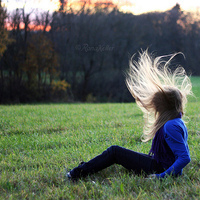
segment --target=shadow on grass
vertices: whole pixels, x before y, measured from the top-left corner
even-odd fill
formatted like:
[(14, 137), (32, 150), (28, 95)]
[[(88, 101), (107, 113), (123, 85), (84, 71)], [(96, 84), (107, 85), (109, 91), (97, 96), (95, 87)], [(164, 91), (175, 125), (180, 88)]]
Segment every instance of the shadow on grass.
[(71, 183), (74, 184), (78, 184), (83, 181), (84, 182), (91, 182), (95, 184), (97, 182), (103, 185), (111, 185), (114, 180), (124, 177), (131, 177), (133, 176), (139, 178), (144, 178), (148, 176), (143, 172), (142, 172), (138, 174), (133, 171), (127, 169), (119, 165), (115, 164), (111, 166), (96, 173), (88, 175), (88, 176), (78, 179), (80, 180), (73, 181), (69, 181), (66, 176), (66, 181)]
[(64, 131), (68, 129), (67, 127), (49, 127), (41, 129), (23, 130), (11, 130), (0, 133), (0, 135), (6, 136), (11, 135), (16, 135), (31, 134), (36, 134), (34, 133), (41, 134), (47, 134), (58, 133)]

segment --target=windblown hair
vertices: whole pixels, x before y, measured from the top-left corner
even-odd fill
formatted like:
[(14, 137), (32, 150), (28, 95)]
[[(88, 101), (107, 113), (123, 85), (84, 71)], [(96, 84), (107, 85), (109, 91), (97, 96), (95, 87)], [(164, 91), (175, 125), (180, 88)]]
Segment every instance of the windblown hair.
[(162, 56), (154, 58), (146, 51), (139, 53), (139, 58), (137, 62), (131, 58), (130, 63), (130, 67), (127, 73), (126, 79), (126, 83), (129, 90), (132, 95), (135, 99), (138, 106), (140, 107), (144, 114), (145, 123), (144, 128), (144, 135), (143, 141), (145, 142), (149, 140), (154, 137), (157, 131), (168, 121), (177, 117), (179, 113), (184, 114), (184, 109), (187, 102), (187, 95), (192, 94), (191, 90), (192, 88), (191, 82), (188, 76), (187, 76), (183, 67), (177, 67), (175, 71), (172, 72), (169, 67), (170, 61), (178, 54), (169, 55), (170, 59), (167, 61), (163, 61), (162, 58), (168, 56)]

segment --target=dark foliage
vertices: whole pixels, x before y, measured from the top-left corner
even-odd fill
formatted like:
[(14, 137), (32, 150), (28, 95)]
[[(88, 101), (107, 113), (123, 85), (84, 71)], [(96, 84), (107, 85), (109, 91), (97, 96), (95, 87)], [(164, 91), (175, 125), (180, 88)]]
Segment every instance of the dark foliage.
[[(157, 56), (161, 55), (165, 55), (177, 52), (183, 52), (186, 58), (181, 55), (177, 55), (172, 64), (174, 68), (179, 64), (183, 66), (187, 72), (193, 75), (200, 75), (200, 69), (198, 66), (200, 62), (200, 58), (198, 54), (200, 50), (200, 21), (194, 18), (192, 14), (183, 12), (178, 5), (166, 12), (158, 12), (135, 15), (128, 13), (122, 13), (115, 7), (111, 9), (110, 7), (97, 7), (92, 10), (87, 8), (83, 5), (81, 9), (75, 12), (72, 8), (64, 10), (64, 2), (59, 11), (52, 14), (44, 13), (31, 20), (31, 13), (25, 14), (23, 9), (17, 10), (9, 16), (11, 26), (10, 37), (16, 41), (8, 46), (1, 60), (0, 95), (0, 102), (9, 103), (9, 102), (58, 101), (127, 102), (133, 100), (126, 87), (125, 82), (125, 73), (128, 66), (129, 59), (131, 55), (141, 50), (147, 48)], [(21, 24), (25, 25), (21, 29)]]

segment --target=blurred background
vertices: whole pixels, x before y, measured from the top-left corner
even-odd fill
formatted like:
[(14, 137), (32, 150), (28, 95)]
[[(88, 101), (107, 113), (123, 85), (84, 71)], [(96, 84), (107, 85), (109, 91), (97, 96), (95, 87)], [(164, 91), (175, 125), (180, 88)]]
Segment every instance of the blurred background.
[(133, 100), (126, 87), (125, 82), (125, 73), (128, 67), (129, 59), (134, 53), (137, 60), (137, 52), (148, 48), (155, 56), (166, 55), (181, 51), (185, 56), (177, 55), (172, 63), (172, 69), (181, 64), (189, 74), (193, 76), (200, 76), (200, 2), (196, 1), (183, 0), (179, 2), (172, 0), (167, 1), (151, 0), (74, 0), (0, 0), (0, 103), (4, 103), (8, 104), (12, 103), (51, 102), (129, 102)]

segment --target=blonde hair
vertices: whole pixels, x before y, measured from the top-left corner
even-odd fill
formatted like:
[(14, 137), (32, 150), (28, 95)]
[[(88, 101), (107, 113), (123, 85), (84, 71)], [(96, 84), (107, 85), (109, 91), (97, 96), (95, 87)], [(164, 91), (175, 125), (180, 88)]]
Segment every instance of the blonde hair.
[(157, 131), (169, 120), (176, 118), (179, 113), (184, 114), (184, 109), (187, 102), (187, 95), (191, 94), (192, 84), (183, 67), (177, 67), (173, 73), (169, 68), (169, 63), (177, 54), (170, 55), (169, 54), (170, 58), (167, 62), (162, 60), (162, 58), (167, 56), (162, 56), (154, 58), (146, 51), (139, 53), (139, 58), (137, 62), (131, 58), (128, 73), (127, 71), (126, 82), (127, 86), (130, 92), (135, 99), (138, 106), (140, 107), (144, 114), (145, 123), (144, 128), (143, 134), (144, 138), (143, 141), (145, 142), (149, 140), (154, 137)]

